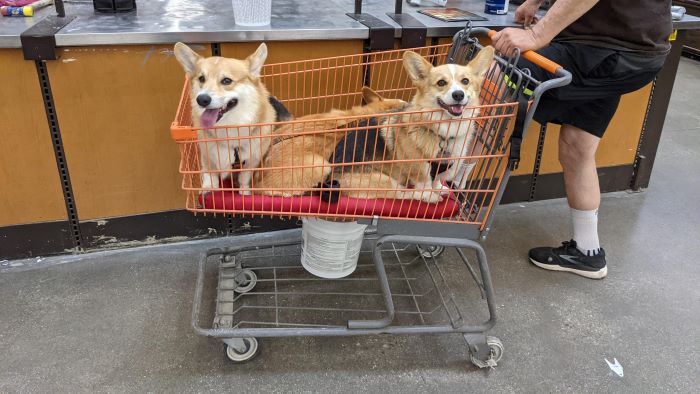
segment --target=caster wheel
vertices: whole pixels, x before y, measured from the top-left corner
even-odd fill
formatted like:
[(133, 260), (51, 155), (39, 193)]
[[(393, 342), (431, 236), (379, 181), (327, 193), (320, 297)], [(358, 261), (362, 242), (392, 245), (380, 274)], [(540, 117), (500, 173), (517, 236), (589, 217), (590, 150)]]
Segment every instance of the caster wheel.
[(445, 250), (445, 247), (437, 245), (423, 246), (417, 245), (416, 248), (419, 254), (425, 258), (436, 258), (442, 254)]
[(492, 368), (496, 366), (501, 359), (503, 355), (504, 348), (502, 343), (499, 339), (495, 337), (487, 336), (487, 344), (490, 350), (490, 354), (488, 359), (484, 361), (479, 360), (470, 354), (471, 362), (478, 367), (481, 368), (491, 367)]
[(257, 277), (254, 271), (247, 269), (243, 269), (235, 276), (236, 285), (233, 290), (239, 293), (246, 293), (253, 289), (257, 282)]
[(248, 338), (243, 338), (241, 339), (244, 345), (244, 349), (238, 349), (233, 346), (224, 343), (224, 347), (226, 358), (231, 361), (237, 363), (243, 363), (251, 360), (257, 356), (259, 352), (260, 347), (257, 339), (253, 337)]

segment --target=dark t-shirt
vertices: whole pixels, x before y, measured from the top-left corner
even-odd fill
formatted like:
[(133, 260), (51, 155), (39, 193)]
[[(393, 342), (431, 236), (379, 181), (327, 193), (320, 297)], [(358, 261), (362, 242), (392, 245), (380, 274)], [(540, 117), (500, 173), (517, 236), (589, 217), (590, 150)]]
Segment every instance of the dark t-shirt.
[(593, 46), (604, 47), (618, 50), (635, 52), (641, 55), (650, 56), (665, 55), (670, 49), (669, 37), (672, 31), (672, 20), (670, 10), (672, 0), (601, 0), (591, 9), (559, 34), (555, 40), (584, 43)]

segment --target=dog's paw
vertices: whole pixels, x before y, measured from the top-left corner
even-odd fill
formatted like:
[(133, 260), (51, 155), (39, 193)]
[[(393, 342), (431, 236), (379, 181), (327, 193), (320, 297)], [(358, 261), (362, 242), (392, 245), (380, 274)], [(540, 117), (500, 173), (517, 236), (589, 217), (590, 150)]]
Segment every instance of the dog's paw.
[(251, 195), (252, 195), (252, 192), (251, 191), (246, 189), (247, 190), (239, 190), (239, 194), (242, 195), (246, 196)]
[(451, 189), (449, 186), (443, 185), (442, 183), (436, 188), (440, 190), (439, 193), (442, 196), (446, 196), (450, 193)]
[(214, 182), (212, 178), (208, 177), (204, 177), (202, 180), (201, 187), (201, 192), (205, 193), (206, 192), (212, 189), (214, 189)]

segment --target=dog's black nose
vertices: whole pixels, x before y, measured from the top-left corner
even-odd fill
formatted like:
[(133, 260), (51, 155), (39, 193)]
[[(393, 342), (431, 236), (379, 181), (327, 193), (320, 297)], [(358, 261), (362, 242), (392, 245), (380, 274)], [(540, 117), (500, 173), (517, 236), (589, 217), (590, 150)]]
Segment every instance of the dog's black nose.
[(198, 95), (196, 99), (197, 103), (202, 107), (206, 107), (210, 104), (212, 100), (210, 96), (207, 94), (203, 93), (203, 94)]
[(455, 90), (452, 94), (453, 99), (458, 102), (461, 102), (464, 98), (464, 92), (460, 90), (456, 91)]

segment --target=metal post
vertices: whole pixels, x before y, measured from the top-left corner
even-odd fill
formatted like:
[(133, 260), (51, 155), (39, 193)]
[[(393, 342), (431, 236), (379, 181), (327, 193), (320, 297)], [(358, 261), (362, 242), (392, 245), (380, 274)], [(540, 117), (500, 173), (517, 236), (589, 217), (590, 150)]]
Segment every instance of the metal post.
[(402, 0), (396, 0), (395, 3), (395, 14), (401, 14), (402, 12)]
[(362, 12), (362, 0), (355, 0), (355, 4), (354, 11), (355, 14), (361, 14)]

